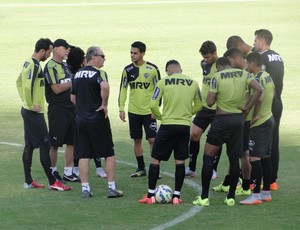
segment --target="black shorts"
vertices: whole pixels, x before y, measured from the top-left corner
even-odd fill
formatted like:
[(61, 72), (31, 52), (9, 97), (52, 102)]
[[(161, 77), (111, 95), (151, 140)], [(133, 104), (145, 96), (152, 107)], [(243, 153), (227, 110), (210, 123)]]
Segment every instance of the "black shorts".
[(249, 150), (249, 141), (250, 129), (250, 125), (251, 121), (245, 121), (244, 124), (244, 129), (243, 144), (243, 152), (247, 150)]
[(56, 147), (60, 147), (64, 145), (62, 144), (72, 145), (74, 144), (75, 126), (76, 126), (75, 119), (75, 108), (70, 108), (70, 109), (59, 106), (53, 105), (49, 105), (48, 108), (48, 116), (49, 130), (50, 142), (51, 146)]
[(189, 157), (188, 150), (188, 146), (190, 134), (190, 127), (185, 125), (161, 125), (158, 132), (156, 137), (154, 143), (151, 156), (157, 160), (166, 161), (170, 158), (172, 151), (174, 151), (174, 158), (177, 160), (184, 160), (188, 158)]
[(199, 113), (198, 111), (193, 121), (193, 124), (200, 128), (204, 131), (205, 131), (207, 127), (211, 124), (216, 114), (216, 111), (214, 110), (203, 107), (201, 111), (200, 109)]
[(89, 122), (83, 121), (76, 121), (76, 129), (74, 149), (75, 155), (75, 159), (86, 158), (97, 158), (114, 156), (114, 146), (112, 138), (112, 134), (110, 126), (109, 118), (100, 118), (96, 121)]
[(213, 122), (212, 122), (210, 130), (208, 131), (207, 138), (206, 142), (212, 145), (219, 146), (221, 147), (226, 142), (227, 152), (228, 156), (232, 158), (241, 158), (243, 151), (243, 141), (244, 123), (244, 119), (242, 114), (222, 114), (220, 115), (216, 115)]
[(250, 128), (249, 153), (250, 157), (256, 157), (263, 158), (270, 157), (271, 153), (271, 149), (273, 136), (273, 130), (275, 125), (275, 121), (273, 117), (272, 115), (272, 117), (262, 124), (258, 126)]
[(21, 110), (21, 114), (23, 118), (24, 128), (24, 135), (25, 145), (30, 145), (34, 147), (32, 148), (37, 148), (43, 146), (41, 145), (46, 145), (50, 146), (49, 143), (49, 138), (48, 131), (44, 115), (43, 113), (39, 113), (35, 112), (22, 108)]
[(155, 119), (151, 119), (151, 114), (145, 115), (139, 115), (131, 113), (128, 112), (129, 126), (130, 133), (130, 137), (133, 139), (142, 139), (143, 135), (142, 127), (144, 127), (144, 128), (146, 135), (146, 139), (151, 138), (155, 138), (155, 137), (157, 133), (157, 124)]

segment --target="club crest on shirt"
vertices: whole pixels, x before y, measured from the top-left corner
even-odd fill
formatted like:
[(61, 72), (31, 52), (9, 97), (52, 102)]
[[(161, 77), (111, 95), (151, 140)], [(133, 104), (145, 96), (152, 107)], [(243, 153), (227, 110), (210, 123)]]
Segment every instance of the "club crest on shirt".
[(149, 73), (144, 73), (144, 77), (147, 79), (150, 75)]

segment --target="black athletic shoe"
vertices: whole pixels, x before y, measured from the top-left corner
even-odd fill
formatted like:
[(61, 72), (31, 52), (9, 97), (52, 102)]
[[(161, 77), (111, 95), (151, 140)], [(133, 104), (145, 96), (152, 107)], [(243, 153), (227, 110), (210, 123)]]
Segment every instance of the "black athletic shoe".
[(79, 177), (75, 174), (73, 173), (72, 175), (68, 176), (64, 174), (63, 176), (63, 180), (65, 181), (74, 182), (80, 182), (80, 181)]

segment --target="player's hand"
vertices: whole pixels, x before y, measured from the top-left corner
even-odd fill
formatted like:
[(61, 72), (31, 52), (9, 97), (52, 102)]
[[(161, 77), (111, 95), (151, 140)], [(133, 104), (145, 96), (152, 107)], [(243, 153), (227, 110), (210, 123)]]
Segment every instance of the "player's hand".
[(120, 111), (119, 114), (120, 119), (124, 122), (126, 122), (125, 117), (125, 112), (124, 111)]
[(153, 114), (151, 114), (151, 118), (152, 120), (156, 120), (156, 116)]
[(96, 112), (103, 111), (106, 119), (108, 116), (108, 111), (107, 106), (105, 106), (101, 105), (98, 109), (95, 110)]
[(33, 111), (36, 112), (40, 112), (42, 109), (41, 105), (33, 105)]

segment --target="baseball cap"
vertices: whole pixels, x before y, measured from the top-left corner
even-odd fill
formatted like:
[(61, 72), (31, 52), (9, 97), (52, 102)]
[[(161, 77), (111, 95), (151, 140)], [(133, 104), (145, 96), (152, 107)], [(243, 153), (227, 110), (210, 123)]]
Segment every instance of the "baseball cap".
[(58, 39), (54, 41), (53, 46), (54, 47), (58, 47), (62, 46), (66, 48), (72, 48), (73, 46), (68, 44), (66, 40), (62, 39)]

